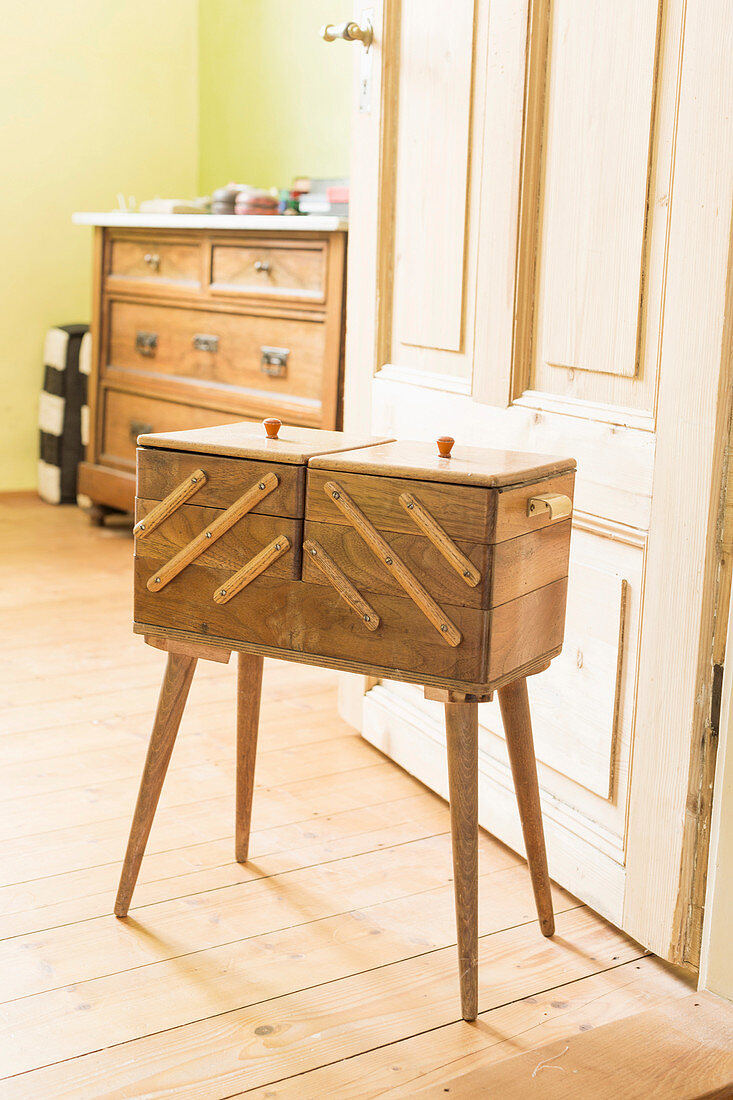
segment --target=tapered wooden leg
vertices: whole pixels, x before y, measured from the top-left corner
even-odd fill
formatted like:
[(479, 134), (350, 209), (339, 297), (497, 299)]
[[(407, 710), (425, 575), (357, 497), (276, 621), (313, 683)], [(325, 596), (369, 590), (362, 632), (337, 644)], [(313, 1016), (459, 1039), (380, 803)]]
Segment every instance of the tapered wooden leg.
[(476, 1019), (478, 1003), (478, 706), (475, 700), (460, 702), (446, 702), (445, 706), (455, 900), (461, 1002), (463, 1018), (468, 1021)]
[(498, 690), (499, 699), (529, 868), (541, 930), (545, 936), (553, 936), (555, 928), (550, 881), (549, 877), (529, 704), (526, 679), (522, 678)]
[(235, 859), (242, 864), (247, 861), (249, 844), (260, 705), (263, 662), (263, 656), (240, 652), (238, 658), (237, 701), (237, 764), (235, 830)]
[(114, 910), (116, 916), (123, 917), (127, 915), (149, 834), (197, 662), (196, 658), (178, 653), (169, 653), (132, 824)]

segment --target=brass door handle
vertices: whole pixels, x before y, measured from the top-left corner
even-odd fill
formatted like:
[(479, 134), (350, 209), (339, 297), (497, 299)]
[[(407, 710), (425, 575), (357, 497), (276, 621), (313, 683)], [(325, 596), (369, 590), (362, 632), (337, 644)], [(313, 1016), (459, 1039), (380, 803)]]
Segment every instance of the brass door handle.
[(529, 498), (527, 505), (527, 516), (532, 517), (548, 513), (551, 521), (567, 518), (572, 515), (572, 502), (569, 497), (559, 494), (544, 494)]
[(360, 41), (367, 51), (373, 42), (373, 29), (371, 21), (367, 19), (366, 24), (363, 28), (357, 23), (353, 21), (347, 21), (337, 25), (327, 24), (322, 27), (320, 33), (323, 40), (327, 42), (332, 42), (339, 38), (347, 42)]

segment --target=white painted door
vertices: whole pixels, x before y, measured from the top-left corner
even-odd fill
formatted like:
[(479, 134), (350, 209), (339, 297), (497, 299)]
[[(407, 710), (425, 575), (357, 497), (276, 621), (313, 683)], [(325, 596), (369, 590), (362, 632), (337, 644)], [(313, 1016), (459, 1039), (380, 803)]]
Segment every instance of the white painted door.
[[(413, 0), (383, 0), (368, 6), (377, 36), (369, 55), (356, 60), (347, 341), (346, 426), (427, 440), (449, 433), (461, 442), (574, 456), (578, 467), (566, 641), (563, 655), (529, 684), (552, 877), (660, 954), (692, 966), (697, 964), (705, 832), (713, 754), (714, 619), (721, 577), (720, 522), (730, 404), (730, 241), (733, 170), (731, 51), (733, 8), (724, 0), (690, 6), (680, 0)], [(447, 791), (442, 713), (412, 686), (364, 683), (360, 718), (364, 736), (440, 793)], [(498, 706), (481, 707), (481, 823), (519, 851), (521, 841)]]

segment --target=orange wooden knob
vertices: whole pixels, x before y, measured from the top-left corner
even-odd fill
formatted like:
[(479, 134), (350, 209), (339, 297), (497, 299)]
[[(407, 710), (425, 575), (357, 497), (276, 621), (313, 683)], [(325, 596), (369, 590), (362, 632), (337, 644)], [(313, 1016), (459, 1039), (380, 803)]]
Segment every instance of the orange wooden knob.
[(272, 417), (264, 419), (263, 423), (268, 439), (277, 439), (279, 431), (283, 423), (277, 418)]
[(446, 436), (442, 436), (437, 439), (437, 445), (440, 458), (450, 458), (453, 445), (454, 445), (455, 441), (452, 437)]

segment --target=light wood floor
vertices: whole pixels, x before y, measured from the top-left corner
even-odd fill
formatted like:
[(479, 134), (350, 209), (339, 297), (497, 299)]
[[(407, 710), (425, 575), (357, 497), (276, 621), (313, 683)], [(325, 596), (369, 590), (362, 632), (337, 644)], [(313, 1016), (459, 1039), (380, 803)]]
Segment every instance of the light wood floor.
[(469, 1067), (503, 1059), (689, 994), (689, 985), (565, 892), (555, 891), (558, 932), (551, 942), (539, 935), (525, 863), (489, 836), (481, 837), (481, 1016), (474, 1026), (459, 1018), (448, 813), (444, 803), (362, 741), (336, 714), (336, 674), (292, 664), (266, 664), (250, 865), (233, 863), (233, 736), (234, 668), (200, 662), (129, 919), (116, 921), (111, 909), (165, 657), (131, 634), (131, 539), (127, 528), (93, 528), (75, 508), (52, 508), (29, 496), (0, 496), (0, 836), (1, 1098), (173, 1097), (200, 1100), (238, 1096), (284, 1098), (413, 1096), (428, 1081), (440, 1086)]

